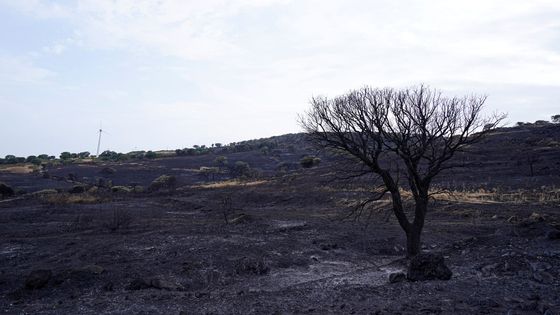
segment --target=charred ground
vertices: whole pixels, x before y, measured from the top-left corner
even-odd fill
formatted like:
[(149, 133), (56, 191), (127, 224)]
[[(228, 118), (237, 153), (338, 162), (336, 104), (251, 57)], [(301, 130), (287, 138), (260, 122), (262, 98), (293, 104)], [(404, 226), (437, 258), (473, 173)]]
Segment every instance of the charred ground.
[[(372, 210), (370, 220), (343, 219), (355, 202), (367, 194), (367, 181), (358, 181), (349, 186), (334, 182), (330, 175), (337, 162), (322, 152), (317, 152), (306, 143), (303, 135), (289, 135), (259, 140), (263, 143), (274, 143), (274, 148), (265, 150), (257, 145), (237, 152), (223, 148), (212, 149), (210, 154), (104, 163), (87, 163), (52, 166), (34, 173), (12, 168), (0, 171), (0, 179), (20, 194), (0, 200), (0, 310), (5, 313), (124, 313), (129, 314), (318, 313), (411, 313), (490, 313), (555, 314), (560, 311), (560, 242), (558, 238), (560, 199), (560, 125), (500, 128), (468, 153), (457, 156), (453, 162), (461, 167), (440, 175), (436, 185), (452, 192), (439, 194), (431, 204), (423, 239), (426, 251), (442, 252), (453, 273), (453, 279), (446, 281), (388, 283), (389, 272), (404, 269), (404, 237), (393, 217), (382, 207)], [(230, 167), (240, 160), (250, 165), (251, 171), (242, 179), (229, 167), (216, 164), (217, 156), (226, 157)], [(171, 187), (150, 190), (150, 183), (162, 175), (174, 176), (177, 182)], [(322, 162), (310, 168), (302, 168), (299, 161), (305, 156), (318, 156)]]

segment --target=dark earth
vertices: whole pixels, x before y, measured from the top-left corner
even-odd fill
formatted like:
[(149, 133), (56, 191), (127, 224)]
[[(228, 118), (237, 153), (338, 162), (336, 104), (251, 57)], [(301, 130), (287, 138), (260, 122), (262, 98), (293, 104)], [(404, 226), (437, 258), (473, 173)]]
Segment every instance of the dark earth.
[[(368, 180), (340, 183), (331, 176), (338, 163), (325, 152), (317, 152), (298, 134), (256, 140), (245, 150), (233, 152), (226, 147), (212, 149), (210, 154), (112, 162), (83, 162), (32, 168), (2, 168), (0, 180), (15, 191), (0, 200), (0, 312), (7, 314), (549, 314), (560, 314), (560, 125), (503, 128), (452, 161), (459, 167), (441, 175), (434, 188), (448, 190), (434, 196), (423, 235), (423, 252), (440, 255), (452, 274), (449, 279), (412, 281), (404, 249), (405, 237), (384, 200), (359, 217), (350, 216), (352, 205), (368, 194)], [(252, 171), (242, 176), (229, 167), (215, 165), (217, 156), (226, 156), (230, 167), (237, 161), (247, 162)], [(305, 155), (320, 156), (321, 162), (306, 169), (299, 165)], [(218, 167), (218, 172), (210, 174), (200, 167)], [(156, 186), (151, 183), (162, 175), (167, 175)]]

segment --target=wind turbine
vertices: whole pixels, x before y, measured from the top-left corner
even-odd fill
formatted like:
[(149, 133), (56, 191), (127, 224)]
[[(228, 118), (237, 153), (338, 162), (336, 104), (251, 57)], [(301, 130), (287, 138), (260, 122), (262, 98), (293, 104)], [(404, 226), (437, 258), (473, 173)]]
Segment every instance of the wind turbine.
[(102, 133), (103, 132), (101, 122), (100, 124), (99, 133), (97, 149), (96, 153), (96, 157), (100, 156), (99, 155), (100, 145), (101, 141)]
[(98, 142), (96, 154), (97, 158), (99, 155), (101, 141), (102, 133), (109, 134), (108, 132), (104, 131), (103, 131), (102, 127), (102, 123), (100, 123), (100, 127), (98, 132), (99, 132)]

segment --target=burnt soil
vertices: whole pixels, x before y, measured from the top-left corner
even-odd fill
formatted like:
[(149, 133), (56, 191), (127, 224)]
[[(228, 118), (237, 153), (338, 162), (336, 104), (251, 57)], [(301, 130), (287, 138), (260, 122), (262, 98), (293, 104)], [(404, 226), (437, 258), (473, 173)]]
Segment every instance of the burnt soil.
[[(308, 146), (300, 134), (272, 138), (279, 146), (267, 154), (258, 149), (232, 153), (217, 149), (208, 155), (177, 157), (109, 163), (59, 165), (47, 168), (48, 178), (38, 173), (16, 174), (0, 170), (0, 180), (20, 190), (20, 195), (0, 200), (0, 313), (9, 314), (415, 314), (560, 314), (560, 240), (553, 237), (560, 223), (560, 126), (504, 128), (454, 160), (461, 168), (442, 174), (436, 185), (456, 191), (453, 196), (434, 200), (431, 204), (423, 236), (424, 251), (442, 253), (453, 274), (452, 280), (388, 283), (389, 273), (406, 269), (403, 233), (390, 212), (382, 207), (358, 218), (346, 218), (351, 203), (363, 197), (368, 181), (344, 186), (329, 180), (336, 161)], [(113, 185), (146, 186), (161, 174), (176, 175), (178, 183), (175, 189), (146, 192), (113, 192), (105, 188), (82, 194), (33, 194), (45, 188), (65, 191), (78, 184), (92, 185), (100, 178), (113, 181)], [(237, 161), (245, 161), (260, 172), (256, 177), (236, 181), (228, 171), (211, 177), (200, 174), (200, 166), (211, 166), (218, 155), (227, 156), (230, 165)], [(26, 288), (26, 279), (33, 270), (51, 270), (51, 275), (40, 288)], [(307, 154), (319, 155), (323, 162), (311, 168), (301, 168), (297, 162)], [(529, 151), (537, 156), (531, 177), (526, 155)], [(108, 166), (113, 169), (112, 175), (101, 171)], [(287, 169), (278, 169), (281, 162), (291, 166)]]

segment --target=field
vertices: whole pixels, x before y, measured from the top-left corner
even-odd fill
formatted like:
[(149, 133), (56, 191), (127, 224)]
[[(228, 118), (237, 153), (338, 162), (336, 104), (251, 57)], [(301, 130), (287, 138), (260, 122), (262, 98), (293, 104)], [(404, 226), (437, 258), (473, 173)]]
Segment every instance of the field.
[[(389, 283), (389, 274), (406, 268), (403, 233), (383, 200), (360, 217), (348, 216), (353, 205), (368, 193), (368, 180), (342, 184), (331, 176), (338, 163), (325, 152), (315, 152), (302, 135), (289, 135), (261, 140), (276, 144), (272, 150), (250, 149), (238, 153), (215, 149), (210, 154), (115, 162), (94, 162), (52, 166), (40, 171), (23, 166), (0, 169), (0, 180), (21, 191), (18, 195), (0, 200), (0, 312), (10, 314), (350, 314), (560, 314), (560, 126), (502, 128), (454, 160), (458, 168), (441, 175), (433, 187), (439, 191), (431, 203), (423, 238), (424, 250), (442, 253), (453, 274), (452, 280)], [(255, 172), (242, 178), (216, 166), (216, 156), (225, 156), (231, 166), (237, 161), (246, 161)], [(162, 189), (150, 189), (150, 182), (162, 175), (173, 175), (178, 183)], [(48, 281), (36, 288), (29, 288), (29, 275), (35, 270), (46, 270)], [(305, 155), (319, 156), (322, 163), (303, 169), (298, 162)], [(77, 185), (87, 187), (85, 192), (69, 193)], [(205, 167), (218, 167), (218, 172), (207, 174)]]

